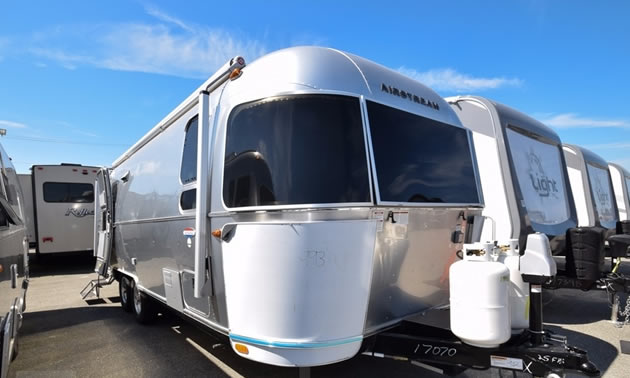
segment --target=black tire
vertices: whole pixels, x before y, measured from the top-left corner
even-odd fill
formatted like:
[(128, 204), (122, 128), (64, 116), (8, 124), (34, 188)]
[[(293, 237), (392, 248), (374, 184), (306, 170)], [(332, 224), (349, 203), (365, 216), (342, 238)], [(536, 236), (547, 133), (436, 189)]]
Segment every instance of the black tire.
[(133, 297), (133, 309), (135, 316), (136, 320), (141, 324), (150, 324), (154, 322), (157, 318), (158, 313), (157, 311), (157, 307), (154, 301), (147, 295), (138, 290), (138, 288), (134, 281), (130, 281), (132, 282)]
[(128, 277), (123, 275), (120, 279), (119, 284), (119, 293), (122, 307), (124, 311), (129, 312), (133, 312), (133, 293), (132, 284), (133, 280)]

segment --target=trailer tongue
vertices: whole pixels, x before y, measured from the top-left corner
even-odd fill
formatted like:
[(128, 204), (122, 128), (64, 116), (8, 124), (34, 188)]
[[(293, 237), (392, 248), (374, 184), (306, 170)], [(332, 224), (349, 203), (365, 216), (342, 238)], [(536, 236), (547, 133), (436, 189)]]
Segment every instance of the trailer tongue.
[[(576, 372), (591, 376), (599, 376), (600, 372), (594, 363), (589, 360), (587, 352), (577, 347), (568, 345), (566, 337), (543, 329), (542, 284), (553, 279), (556, 273), (556, 266), (552, 257), (548, 239), (542, 234), (533, 234), (528, 237), (528, 248), (520, 258), (520, 270), (524, 282), (529, 283), (531, 303), (530, 308), (529, 329), (513, 335), (508, 341), (496, 347), (486, 348), (473, 346), (465, 343), (452, 332), (448, 321), (453, 319), (449, 309), (435, 309), (406, 319), (395, 327), (365, 340), (363, 354), (376, 357), (413, 361), (421, 361), (426, 367), (444, 374), (455, 374), (469, 368), (483, 370), (491, 368), (507, 369), (539, 376), (563, 375), (566, 371)], [(484, 325), (470, 324), (471, 327)], [(472, 245), (465, 245), (465, 250)]]

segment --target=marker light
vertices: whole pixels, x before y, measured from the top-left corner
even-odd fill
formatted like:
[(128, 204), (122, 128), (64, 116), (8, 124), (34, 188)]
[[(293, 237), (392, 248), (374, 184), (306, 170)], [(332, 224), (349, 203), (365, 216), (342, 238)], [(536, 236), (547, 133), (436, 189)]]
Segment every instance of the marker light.
[(216, 229), (211, 232), (211, 235), (217, 238), (220, 238), (222, 234), (222, 233), (220, 229)]
[(238, 68), (236, 68), (230, 73), (229, 78), (230, 80), (234, 80), (239, 77), (240, 77), (241, 73), (242, 73), (240, 69)]
[(3, 266), (4, 265), (0, 264), (0, 272), (1, 274), (4, 270)]
[(243, 345), (244, 344), (235, 343), (235, 348), (238, 352), (242, 354), (246, 354), (246, 356), (249, 352), (247, 346)]

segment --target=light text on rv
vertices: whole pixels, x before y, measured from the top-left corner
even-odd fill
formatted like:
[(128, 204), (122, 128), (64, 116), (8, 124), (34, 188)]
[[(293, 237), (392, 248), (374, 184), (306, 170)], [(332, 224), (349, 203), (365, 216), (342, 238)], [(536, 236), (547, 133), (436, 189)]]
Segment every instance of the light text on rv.
[(92, 210), (85, 208), (81, 208), (77, 209), (73, 208), (68, 208), (65, 214), (65, 216), (73, 215), (73, 216), (81, 218), (90, 215), (94, 215), (94, 210)]

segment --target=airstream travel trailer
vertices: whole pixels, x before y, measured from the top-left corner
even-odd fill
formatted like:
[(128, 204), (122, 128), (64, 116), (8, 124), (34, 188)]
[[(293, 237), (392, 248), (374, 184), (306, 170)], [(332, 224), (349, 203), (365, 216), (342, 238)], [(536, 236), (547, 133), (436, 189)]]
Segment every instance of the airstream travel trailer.
[(79, 164), (71, 164), (63, 163), (59, 165), (35, 165), (31, 168), (32, 174), (32, 197), (26, 201), (32, 201), (34, 221), (35, 244), (37, 255), (67, 252), (89, 251), (93, 249), (94, 209), (94, 183), (98, 167), (83, 166)]
[(618, 164), (608, 163), (608, 167), (610, 172), (619, 218), (620, 221), (630, 221), (630, 172)]
[(461, 120), (464, 126), (472, 131), (480, 178), (485, 200), (483, 215), (490, 219), (483, 225), (482, 240), (496, 240), (519, 239), (520, 248), (524, 251), (526, 236), (537, 231), (543, 233), (549, 237), (554, 255), (563, 254), (565, 246), (565, 234), (568, 229), (577, 226), (577, 217), (568, 181), (560, 139), (554, 131), (532, 118), (507, 106), (482, 97), (474, 96), (459, 96), (446, 99)]
[[(354, 55), (327, 48), (299, 47), (274, 52), (246, 66), (242, 57), (232, 59), (111, 166), (97, 174), (95, 204), (95, 246), (99, 278), (83, 289), (84, 296), (115, 278), (119, 283), (122, 306), (143, 323), (155, 317), (155, 303), (162, 303), (209, 328), (227, 335), (234, 352), (246, 358), (273, 365), (306, 367), (344, 361), (362, 350), (376, 355), (400, 356), (452, 365), (490, 367), (490, 353), (520, 357), (516, 370), (524, 370), (523, 358), (537, 352), (523, 338), (504, 349), (484, 349), (463, 345), (443, 326), (440, 337), (416, 330), (425, 328), (408, 317), (448, 304), (449, 270), (481, 211), (482, 203), (469, 132), (463, 128), (454, 113), (435, 92), (401, 74)], [(584, 352), (558, 345), (554, 351), (572, 361), (565, 368), (597, 373)], [(531, 358), (534, 371), (550, 371), (563, 367)], [(439, 353), (419, 351), (418, 342), (430, 343)]]
[(616, 230), (616, 224), (619, 219), (608, 164), (604, 159), (591, 151), (579, 146), (564, 144), (563, 149), (570, 180), (570, 185), (574, 199), (578, 217), (578, 227), (602, 227), (612, 231)]
[(37, 239), (35, 235), (35, 223), (33, 198), (32, 185), (32, 178), (31, 174), (18, 174), (18, 179), (20, 186), (22, 190), (24, 201), (24, 221), (26, 226), (27, 236), (29, 240), (29, 247), (35, 247), (36, 241)]
[(28, 286), (28, 241), (26, 237), (26, 229), (23, 219), (23, 203), (22, 194), (16, 173), (8, 155), (0, 144), (0, 377), (5, 378), (7, 375), (9, 362), (16, 356), (18, 331), (21, 325), (23, 312), (26, 305), (25, 299)]

